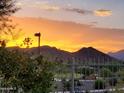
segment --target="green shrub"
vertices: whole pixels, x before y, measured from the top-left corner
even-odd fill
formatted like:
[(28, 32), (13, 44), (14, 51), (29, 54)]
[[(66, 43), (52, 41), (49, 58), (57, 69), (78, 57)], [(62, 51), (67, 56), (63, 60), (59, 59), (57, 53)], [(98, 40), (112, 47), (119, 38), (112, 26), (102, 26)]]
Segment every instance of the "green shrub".
[(102, 70), (101, 68), (100, 75), (102, 77), (111, 77), (112, 76), (112, 72), (108, 69), (107, 68), (103, 68)]
[(62, 79), (63, 89), (63, 91), (70, 91), (71, 86), (70, 81), (71, 80), (67, 81), (65, 80), (67, 79)]
[(95, 81), (95, 89), (105, 89), (105, 81), (101, 79), (99, 79)]
[(109, 84), (112, 86), (116, 86), (118, 82), (119, 81), (115, 78), (111, 78), (109, 81)]
[(94, 70), (91, 68), (78, 68), (80, 69), (76, 69), (75, 72), (80, 74), (84, 74), (84, 75), (88, 76), (94, 73)]

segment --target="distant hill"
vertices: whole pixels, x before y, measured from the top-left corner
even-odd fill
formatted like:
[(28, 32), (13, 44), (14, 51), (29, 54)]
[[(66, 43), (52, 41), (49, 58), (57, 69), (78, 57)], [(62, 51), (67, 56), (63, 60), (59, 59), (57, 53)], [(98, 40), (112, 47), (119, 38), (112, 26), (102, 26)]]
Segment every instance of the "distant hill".
[[(67, 62), (71, 57), (71, 53), (63, 50), (58, 49), (55, 47), (46, 46), (42, 46), (41, 48), (40, 46), (40, 54), (44, 56), (46, 59), (46, 60), (53, 61), (63, 62)], [(28, 51), (28, 53), (32, 56), (34, 56), (37, 55), (35, 56), (39, 55), (39, 49), (35, 47), (34, 48), (30, 48)]]
[[(76, 62), (81, 64), (85, 63), (84, 62), (88, 64), (88, 62), (94, 62), (98, 63), (103, 64), (107, 62), (108, 63), (114, 61), (118, 61), (117, 59), (106, 54), (92, 47), (84, 48), (81, 49), (75, 52), (73, 52), (73, 53), (58, 49), (54, 47), (46, 46), (41, 46), (40, 49), (40, 54), (43, 55), (46, 60), (56, 62), (68, 62), (72, 61), (72, 57), (75, 57), (76, 58)], [(30, 49), (16, 47), (7, 48), (10, 50), (18, 50), (27, 54), (32, 57), (35, 57), (39, 55), (39, 49), (37, 47), (29, 48)]]
[(121, 51), (113, 52), (108, 53), (108, 55), (109, 55), (117, 59), (122, 60), (124, 61), (124, 50), (119, 50)]
[(87, 47), (89, 48), (83, 48), (78, 51), (73, 53), (73, 54), (75, 57), (75, 58), (80, 60), (84, 62), (88, 62), (86, 61), (90, 62), (99, 63), (97, 64), (101, 63), (99, 64), (103, 63), (102, 64), (116, 61), (118, 60), (116, 59), (115, 58), (108, 55), (92, 47)]

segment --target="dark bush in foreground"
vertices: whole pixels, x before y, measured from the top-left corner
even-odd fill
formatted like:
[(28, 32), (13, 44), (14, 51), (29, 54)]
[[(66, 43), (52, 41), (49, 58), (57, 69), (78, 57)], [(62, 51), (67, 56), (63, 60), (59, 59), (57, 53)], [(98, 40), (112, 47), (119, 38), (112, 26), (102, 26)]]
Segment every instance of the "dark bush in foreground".
[(109, 84), (112, 86), (116, 86), (118, 82), (119, 81), (115, 78), (111, 78), (109, 81)]
[(40, 56), (35, 59), (31, 59), (27, 56), (16, 51), (8, 51), (8, 50), (4, 48), (0, 48), (0, 74), (3, 78), (1, 86), (4, 87), (16, 87), (17, 89), (20, 88), (26, 93), (47, 93), (51, 92), (51, 88), (53, 80), (53, 74), (52, 70), (53, 68), (53, 64), (49, 62), (43, 61), (43, 60), (42, 56)]
[(66, 79), (62, 79), (63, 89), (63, 91), (70, 91), (71, 89), (70, 79), (69, 81), (66, 81)]
[(95, 89), (105, 89), (105, 81), (100, 79), (99, 79), (95, 81)]

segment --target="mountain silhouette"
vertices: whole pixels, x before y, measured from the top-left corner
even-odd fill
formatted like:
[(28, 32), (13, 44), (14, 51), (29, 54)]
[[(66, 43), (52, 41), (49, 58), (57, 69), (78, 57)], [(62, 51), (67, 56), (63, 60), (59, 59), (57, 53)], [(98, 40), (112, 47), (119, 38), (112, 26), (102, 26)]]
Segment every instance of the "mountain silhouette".
[(40, 54), (46, 58), (46, 60), (51, 61), (65, 62), (69, 61), (67, 60), (71, 58), (71, 53), (63, 50), (58, 49), (55, 47), (46, 46), (42, 46), (42, 47), (39, 48), (41, 49), (35, 48), (37, 47), (32, 48), (31, 47), (28, 51), (29, 54), (33, 54), (30, 56), (35, 56), (39, 55), (39, 51), (40, 49)]
[(89, 48), (83, 48), (78, 51), (73, 53), (73, 54), (75, 57), (76, 58), (81, 60), (82, 61), (88, 61), (86, 60), (97, 62), (104, 62), (115, 61), (116, 59), (98, 50), (92, 47), (87, 47)]
[(119, 50), (121, 51), (114, 52), (110, 52), (107, 54), (117, 59), (122, 60), (124, 61), (124, 50)]
[(53, 62), (69, 62), (71, 61), (72, 63), (72, 59), (74, 56), (76, 63), (78, 63), (83, 64), (84, 62), (88, 63), (89, 61), (89, 63), (94, 62), (102, 64), (107, 63), (109, 63), (115, 61), (120, 61), (118, 60), (117, 59), (106, 54), (92, 47), (88, 47), (88, 48), (85, 47), (77, 51), (72, 53), (70, 52), (58, 49), (55, 47), (45, 46), (41, 46), (40, 49), (36, 47), (30, 48), (26, 48), (12, 47), (7, 49), (12, 50), (18, 50), (27, 54), (30, 56), (35, 58), (35, 57), (39, 56), (39, 52), (43, 57), (44, 55), (45, 60)]

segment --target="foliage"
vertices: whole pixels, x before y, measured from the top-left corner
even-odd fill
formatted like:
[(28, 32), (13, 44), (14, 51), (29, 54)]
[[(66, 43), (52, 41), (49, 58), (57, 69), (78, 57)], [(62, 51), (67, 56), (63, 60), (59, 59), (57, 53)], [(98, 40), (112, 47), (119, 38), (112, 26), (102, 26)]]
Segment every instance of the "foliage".
[(109, 80), (109, 84), (112, 86), (116, 86), (118, 82), (117, 78), (112, 78), (110, 79)]
[(77, 79), (74, 80), (74, 85), (77, 86), (81, 86), (81, 82)]
[[(12, 14), (14, 14), (17, 10), (18, 12), (19, 8), (17, 8), (15, 4), (16, 2), (16, 0), (0, 0), (0, 46), (5, 47), (6, 47), (6, 43), (10, 40), (13, 39), (17, 39), (17, 34), (19, 33), (16, 33), (15, 32), (15, 28), (16, 30), (16, 32), (17, 32), (16, 26), (18, 25), (13, 23), (12, 22), (12, 18), (11, 20), (12, 16), (11, 18)], [(18, 31), (19, 32), (22, 30), (20, 29)], [(8, 36), (10, 37), (5, 37)]]
[(103, 68), (102, 70), (101, 68), (100, 75), (102, 77), (111, 77), (112, 76), (112, 72), (108, 69), (107, 68)]
[(62, 79), (63, 89), (63, 91), (70, 91), (71, 86), (70, 81), (65, 80), (67, 79)]
[(4, 31), (5, 34), (8, 34), (8, 30), (7, 32), (8, 29), (10, 34), (11, 33), (11, 29), (12, 29), (16, 26), (12, 26), (11, 23), (12, 20), (9, 19), (9, 17), (19, 9), (19, 7), (18, 9), (15, 5), (15, 0), (0, 0), (0, 31)]
[(122, 86), (124, 82), (124, 69), (121, 69), (117, 72), (116, 73), (117, 77), (121, 80), (117, 80), (119, 81), (117, 82), (119, 86)]
[(33, 40), (29, 37), (28, 37), (24, 39), (23, 42), (23, 43), (26, 47), (27, 48), (31, 47), (29, 46), (33, 44), (32, 43)]
[(82, 74), (81, 73), (87, 76), (88, 76), (94, 73), (94, 70), (91, 68), (78, 68), (80, 69), (76, 69), (76, 73)]
[(0, 48), (0, 69), (1, 75), (3, 78), (2, 86), (7, 87), (11, 87), (22, 88), (25, 93), (49, 93), (51, 88), (53, 79), (53, 75), (52, 71), (54, 64), (42, 60), (42, 56), (39, 56), (39, 57), (35, 59), (31, 59), (25, 55), (20, 53), (16, 51), (15, 52), (9, 51), (4, 48)]
[(119, 70), (117, 73), (116, 73), (118, 77), (124, 78), (124, 69)]
[(4, 76), (4, 79), (7, 81), (11, 78), (13, 77), (18, 73), (20, 64), (21, 63), (25, 60), (26, 61), (25, 57), (21, 58), (23, 57), (20, 55), (18, 55), (18, 53), (7, 51), (5, 48), (1, 47), (0, 50), (0, 70)]
[(6, 47), (6, 41), (4, 40), (0, 40), (0, 46), (2, 47)]
[(110, 63), (112, 64), (107, 67), (111, 72), (116, 72), (120, 69), (120, 65), (122, 65), (118, 62), (112, 62), (114, 63)]
[(105, 81), (101, 79), (99, 79), (95, 81), (95, 89), (105, 89)]

